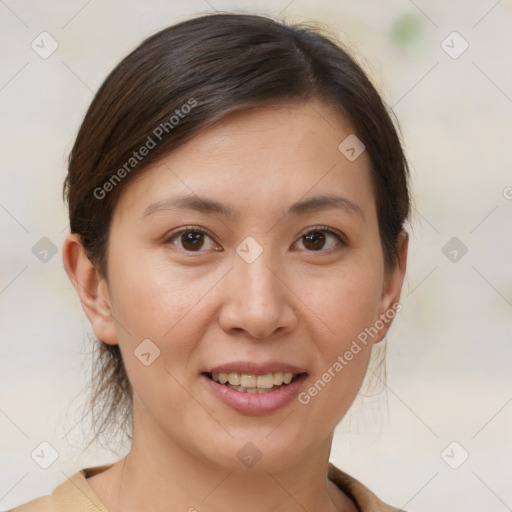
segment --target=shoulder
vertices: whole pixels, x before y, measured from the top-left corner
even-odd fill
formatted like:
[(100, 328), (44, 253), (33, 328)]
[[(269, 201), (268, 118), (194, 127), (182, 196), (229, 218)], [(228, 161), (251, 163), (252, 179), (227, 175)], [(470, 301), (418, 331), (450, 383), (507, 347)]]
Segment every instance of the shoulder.
[(110, 465), (87, 468), (77, 472), (56, 487), (50, 495), (40, 497), (19, 506), (6, 512), (69, 512), (70, 509), (74, 512), (108, 512), (87, 482), (87, 477), (94, 475), (107, 469)]
[(332, 481), (350, 497), (357, 505), (361, 512), (406, 512), (401, 509), (395, 508), (383, 502), (365, 486), (360, 482), (335, 466), (329, 462), (328, 478)]

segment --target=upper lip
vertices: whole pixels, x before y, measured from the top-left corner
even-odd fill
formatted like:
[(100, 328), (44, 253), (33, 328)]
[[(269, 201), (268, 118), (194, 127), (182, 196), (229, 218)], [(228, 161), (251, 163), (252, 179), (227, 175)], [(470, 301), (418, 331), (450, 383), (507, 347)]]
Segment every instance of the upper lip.
[(215, 366), (208, 369), (203, 373), (235, 373), (253, 375), (262, 375), (279, 372), (299, 374), (307, 372), (303, 368), (286, 363), (274, 361), (275, 362), (260, 363), (245, 361), (236, 361)]

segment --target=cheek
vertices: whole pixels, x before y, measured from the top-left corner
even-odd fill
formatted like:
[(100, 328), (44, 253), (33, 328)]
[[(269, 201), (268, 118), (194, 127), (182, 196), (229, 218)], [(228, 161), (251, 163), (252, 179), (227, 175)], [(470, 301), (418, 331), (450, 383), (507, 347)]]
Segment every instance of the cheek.
[(186, 381), (191, 356), (207, 324), (201, 299), (205, 294), (211, 277), (200, 282), (191, 277), (186, 271), (178, 272), (169, 265), (164, 265), (160, 262), (150, 262), (134, 254), (120, 258), (119, 263), (110, 273), (113, 310), (116, 320), (116, 326), (124, 363), (134, 392), (134, 400), (142, 404), (156, 419), (159, 410), (183, 408), (188, 398), (179, 383)]
[[(378, 318), (382, 287), (382, 275), (380, 267), (374, 263), (362, 266), (360, 258), (357, 264), (347, 265), (328, 279), (323, 279), (320, 286), (309, 286), (308, 295), (304, 295), (306, 290), (302, 292), (306, 302), (316, 317), (316, 349), (320, 357), (316, 366), (316, 374), (308, 385), (308, 395), (312, 397), (323, 394), (317, 403), (329, 403), (333, 399), (339, 408), (333, 408), (339, 411), (345, 411), (354, 399), (366, 373), (371, 353), (372, 343), (371, 329)], [(336, 414), (336, 422), (340, 419)]]
[(380, 287), (376, 286), (377, 276), (368, 272), (365, 279), (355, 271), (324, 283), (324, 289), (318, 289), (308, 297), (314, 304), (312, 308), (320, 319), (315, 322), (317, 328), (315, 344), (318, 357), (315, 366), (315, 372), (309, 378), (302, 393), (298, 397), (306, 428), (314, 429), (319, 417), (327, 428), (334, 429), (346, 413), (357, 395), (367, 371), (373, 345), (365, 330), (374, 324), (379, 305)]
[(211, 292), (224, 274), (223, 270), (199, 273), (197, 269), (182, 267), (178, 269), (163, 259), (149, 261), (140, 254), (134, 256), (119, 258), (120, 263), (113, 268), (110, 277), (112, 292), (113, 312), (116, 318), (120, 348), (129, 356), (145, 338), (151, 340), (160, 350), (159, 358), (154, 364), (163, 368), (171, 368), (180, 375), (184, 375), (199, 344), (211, 322)]
[(304, 301), (318, 317), (317, 324), (323, 324), (329, 334), (322, 337), (326, 344), (334, 350), (342, 350), (347, 342), (358, 336), (359, 333), (374, 323), (378, 315), (382, 291), (382, 275), (377, 267), (369, 265), (348, 265), (336, 272), (331, 272), (328, 279), (321, 279), (316, 286), (309, 280), (304, 282), (304, 286), (301, 296), (305, 298)]
[[(195, 281), (185, 269), (178, 271), (170, 265), (166, 265), (161, 261), (156, 261), (146, 258), (136, 252), (129, 256), (123, 256), (116, 259), (119, 263), (112, 267), (110, 276), (114, 313), (124, 320), (128, 331), (147, 337), (152, 335), (160, 339), (171, 332), (175, 326), (200, 299), (202, 290), (205, 285)], [(113, 253), (111, 261), (116, 261)]]

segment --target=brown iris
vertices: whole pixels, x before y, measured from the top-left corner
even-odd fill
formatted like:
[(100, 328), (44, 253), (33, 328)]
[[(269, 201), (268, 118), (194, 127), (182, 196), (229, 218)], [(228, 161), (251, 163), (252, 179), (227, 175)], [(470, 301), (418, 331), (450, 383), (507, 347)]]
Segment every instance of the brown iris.
[(181, 235), (181, 240), (183, 247), (187, 250), (192, 250), (192, 251), (200, 249), (204, 243), (204, 233), (199, 232), (195, 231), (189, 231)]
[(325, 243), (325, 234), (319, 231), (315, 231), (308, 234), (303, 237), (304, 241), (304, 245), (309, 249), (316, 250), (321, 249)]

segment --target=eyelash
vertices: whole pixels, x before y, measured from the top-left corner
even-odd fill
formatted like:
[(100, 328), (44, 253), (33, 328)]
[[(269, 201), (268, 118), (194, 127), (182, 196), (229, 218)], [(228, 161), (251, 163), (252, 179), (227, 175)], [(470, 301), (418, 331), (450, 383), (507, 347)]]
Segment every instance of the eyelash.
[[(303, 238), (308, 234), (322, 232), (334, 236), (340, 244), (336, 247), (325, 250), (321, 249), (317, 251), (312, 250), (310, 251), (306, 250), (306, 252), (317, 253), (330, 253), (339, 250), (344, 246), (348, 245), (345, 238), (341, 233), (326, 226), (318, 226), (311, 228), (309, 228), (300, 235), (297, 241), (301, 240)], [(168, 244), (185, 233), (191, 232), (198, 233), (205, 235), (211, 239), (214, 240), (212, 236), (208, 232), (201, 228), (193, 226), (188, 226), (180, 230), (171, 234), (164, 240), (164, 244)], [(206, 251), (188, 251), (184, 249), (178, 248), (181, 251), (190, 254), (200, 253)]]

